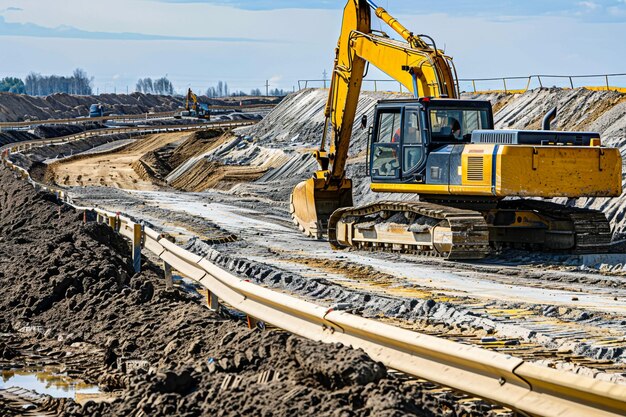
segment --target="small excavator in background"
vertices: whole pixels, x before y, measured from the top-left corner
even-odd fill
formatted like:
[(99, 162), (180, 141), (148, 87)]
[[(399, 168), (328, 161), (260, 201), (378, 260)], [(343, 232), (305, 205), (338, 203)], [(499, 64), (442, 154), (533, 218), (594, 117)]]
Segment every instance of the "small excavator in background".
[[(291, 211), (294, 222), (309, 236), (321, 238), (326, 234), (331, 246), (406, 252), (443, 257), (447, 259), (481, 259), (495, 247), (519, 247), (532, 250), (602, 253), (609, 250), (612, 237), (611, 226), (602, 212), (556, 204), (541, 199), (557, 197), (618, 197), (622, 190), (622, 162), (618, 149), (603, 147), (598, 133), (549, 131), (555, 112), (548, 113), (541, 131), (495, 130), (491, 103), (486, 101), (460, 99), (456, 71), (451, 58), (437, 48), (432, 38), (412, 33), (386, 11), (369, 0), (348, 0), (344, 13), (325, 112), (326, 120), (320, 148), (314, 154), (320, 168), (311, 178), (297, 185), (291, 195)], [(418, 195), (420, 201), (388, 201), (353, 207), (352, 182), (346, 175), (346, 165), (360, 89), (367, 63), (372, 64), (405, 86), (414, 94), (414, 99), (378, 101), (367, 145), (367, 168), (373, 192), (406, 193)], [(387, 34), (371, 30), (371, 11), (402, 37), (402, 41), (391, 39)]]
[(210, 110), (208, 104), (202, 103), (199, 102), (196, 94), (189, 88), (187, 93), (186, 100), (185, 110), (180, 113), (180, 117), (193, 117), (208, 120), (210, 120)]

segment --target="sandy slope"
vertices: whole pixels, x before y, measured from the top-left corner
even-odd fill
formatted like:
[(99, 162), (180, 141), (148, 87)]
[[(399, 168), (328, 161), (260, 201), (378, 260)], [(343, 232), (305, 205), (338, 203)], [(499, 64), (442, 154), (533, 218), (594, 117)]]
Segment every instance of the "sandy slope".
[(62, 185), (75, 186), (97, 185), (134, 190), (156, 190), (158, 187), (138, 174), (133, 168), (132, 163), (137, 161), (146, 153), (176, 142), (184, 141), (191, 133), (178, 133), (153, 134), (142, 138), (118, 152), (90, 155), (53, 163), (50, 167), (50, 172), (53, 176), (55, 182)]

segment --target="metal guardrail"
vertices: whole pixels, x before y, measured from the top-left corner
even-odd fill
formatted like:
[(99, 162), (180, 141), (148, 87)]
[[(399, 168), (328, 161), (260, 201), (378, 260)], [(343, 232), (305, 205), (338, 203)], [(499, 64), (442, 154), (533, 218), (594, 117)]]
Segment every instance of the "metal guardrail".
[[(597, 90), (616, 91), (626, 93), (626, 87), (611, 86), (611, 80), (618, 77), (626, 77), (626, 73), (614, 73), (612, 74), (578, 75), (532, 75), (523, 77), (502, 77), (492, 78), (458, 79), (459, 82), (471, 83), (473, 93), (489, 92), (522, 93), (529, 90), (533, 84), (533, 80), (537, 81), (536, 86), (541, 87), (548, 86), (547, 80), (554, 79), (565, 81), (566, 85), (561, 88), (584, 88), (592, 90)], [(476, 82), (495, 82), (502, 83), (502, 89), (495, 89), (479, 90), (476, 86)], [(587, 83), (576, 83), (581, 85), (575, 85), (575, 80), (586, 79), (591, 79), (593, 78), (597, 79), (599, 78), (603, 80), (603, 84), (596, 86), (584, 85)], [(521, 89), (510, 89), (510, 81), (519, 81), (521, 80), (527, 81), (525, 87)]]
[(257, 120), (239, 120), (235, 121), (223, 121), (182, 125), (167, 125), (136, 127), (130, 127), (112, 128), (91, 130), (71, 135), (54, 138), (17, 142), (5, 145), (0, 147), (0, 152), (9, 151), (10, 154), (34, 147), (44, 146), (71, 142), (97, 136), (103, 136), (121, 134), (131, 134), (133, 133), (146, 134), (168, 132), (185, 131), (202, 130), (216, 128), (225, 128), (238, 127), (250, 125), (257, 123)]
[[(263, 321), (305, 338), (328, 343), (338, 343), (362, 349), (372, 357), (389, 367), (508, 407), (525, 415), (540, 417), (613, 417), (626, 415), (626, 386), (598, 380), (533, 364), (511, 356), (418, 333), (322, 306), (265, 288), (238, 277), (211, 262), (209, 258), (194, 254), (176, 245), (169, 236), (157, 232), (122, 215), (97, 208), (74, 206), (63, 189), (51, 189), (61, 199), (78, 210), (97, 212), (97, 221), (106, 223), (133, 242), (133, 258), (136, 271), (140, 268), (141, 248), (146, 249), (163, 261), (167, 286), (172, 286), (171, 273), (173, 269), (195, 281), (207, 289), (207, 298), (210, 309), (218, 309), (220, 301), (248, 315), (249, 323)], [(28, 181), (36, 188), (49, 189), (33, 181), (25, 170), (3, 157), (3, 163)]]
[[(567, 84), (560, 88), (585, 88), (591, 90), (600, 90), (615, 91), (626, 93), (626, 81), (623, 86), (610, 85), (612, 80), (619, 77), (626, 77), (626, 73), (613, 73), (611, 74), (585, 75), (536, 75), (512, 77), (478, 78), (467, 78), (458, 80), (460, 92), (465, 90), (461, 88), (461, 83), (466, 83), (471, 86), (470, 92), (476, 93), (501, 92), (512, 94), (518, 94), (526, 92), (534, 85), (538, 87), (549, 86), (548, 80), (553, 79), (564, 80)], [(390, 91), (404, 93), (408, 92), (407, 88), (397, 81), (389, 79), (364, 79), (362, 83), (373, 85), (373, 91)], [(330, 81), (322, 79), (312, 79), (308, 80), (298, 80), (298, 84), (299, 90), (306, 88), (328, 88)], [(586, 79), (591, 79), (593, 78), (599, 78), (603, 80), (603, 84), (595, 86), (582, 83), (575, 83), (575, 80)], [(501, 83), (502, 88), (489, 89), (481, 89), (477, 88), (476, 83)], [(511, 82), (526, 81), (525, 88), (511, 88)], [(383, 88), (390, 83), (393, 85), (392, 90)], [(363, 90), (367, 91), (364, 85)], [(533, 84), (534, 79), (537, 83)], [(382, 90), (379, 86), (383, 86)], [(394, 88), (398, 85), (398, 89)]]
[(148, 120), (167, 117), (173, 117), (177, 112), (163, 112), (161, 113), (147, 113), (131, 115), (121, 115), (97, 117), (80, 117), (76, 118), (54, 119), (18, 122), (0, 122), (0, 129), (4, 129), (24, 127), (31, 127), (52, 124), (79, 124), (95, 122), (100, 122), (112, 120), (119, 121), (125, 121)]

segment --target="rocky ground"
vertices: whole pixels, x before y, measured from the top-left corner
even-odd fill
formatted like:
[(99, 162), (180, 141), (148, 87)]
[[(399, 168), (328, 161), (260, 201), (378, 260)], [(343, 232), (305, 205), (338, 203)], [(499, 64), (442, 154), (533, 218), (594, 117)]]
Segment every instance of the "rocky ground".
[[(212, 312), (205, 307), (201, 297), (178, 286), (167, 291), (160, 269), (145, 259), (140, 274), (133, 274), (127, 242), (106, 226), (92, 222), (83, 225), (83, 214), (59, 204), (51, 194), (36, 192), (6, 169), (0, 168), (0, 282), (5, 296), (0, 300), (0, 367), (4, 370), (55, 363), (65, 368), (67, 373), (99, 387), (103, 393), (109, 393), (109, 402), (88, 401), (81, 405), (70, 399), (57, 400), (48, 398), (32, 406), (43, 413), (66, 416), (169, 415), (194, 416), (209, 413), (224, 416), (248, 414), (273, 416), (306, 414), (340, 416), (379, 415), (383, 416), (418, 415), (505, 415), (480, 402), (470, 401), (460, 405), (456, 394), (422, 383), (417, 384), (398, 377), (360, 351), (307, 341), (278, 330), (247, 329), (238, 315), (225, 309), (218, 313)], [(0, 390), (0, 405), (4, 415), (32, 415), (33, 410), (14, 406)]]

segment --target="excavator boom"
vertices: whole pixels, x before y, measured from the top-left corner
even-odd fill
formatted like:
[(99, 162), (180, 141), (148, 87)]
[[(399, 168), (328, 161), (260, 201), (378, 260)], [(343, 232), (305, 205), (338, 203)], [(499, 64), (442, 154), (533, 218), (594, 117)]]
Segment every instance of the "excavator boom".
[[(341, 31), (337, 47), (328, 98), (325, 110), (326, 122), (320, 149), (314, 153), (320, 167), (313, 177), (297, 185), (291, 196), (291, 209), (294, 222), (309, 236), (321, 237), (329, 217), (338, 208), (352, 205), (352, 182), (345, 178), (345, 169), (355, 116), (364, 73), (368, 62), (400, 82), (417, 97), (422, 96), (457, 98), (454, 68), (450, 57), (445, 56), (435, 45), (429, 45), (419, 36), (412, 33), (386, 11), (369, 0), (349, 0), (344, 10)], [(384, 34), (375, 34), (371, 29), (371, 9), (378, 17), (402, 37), (403, 41), (392, 40)], [(331, 126), (331, 138), (327, 148), (328, 122)]]

